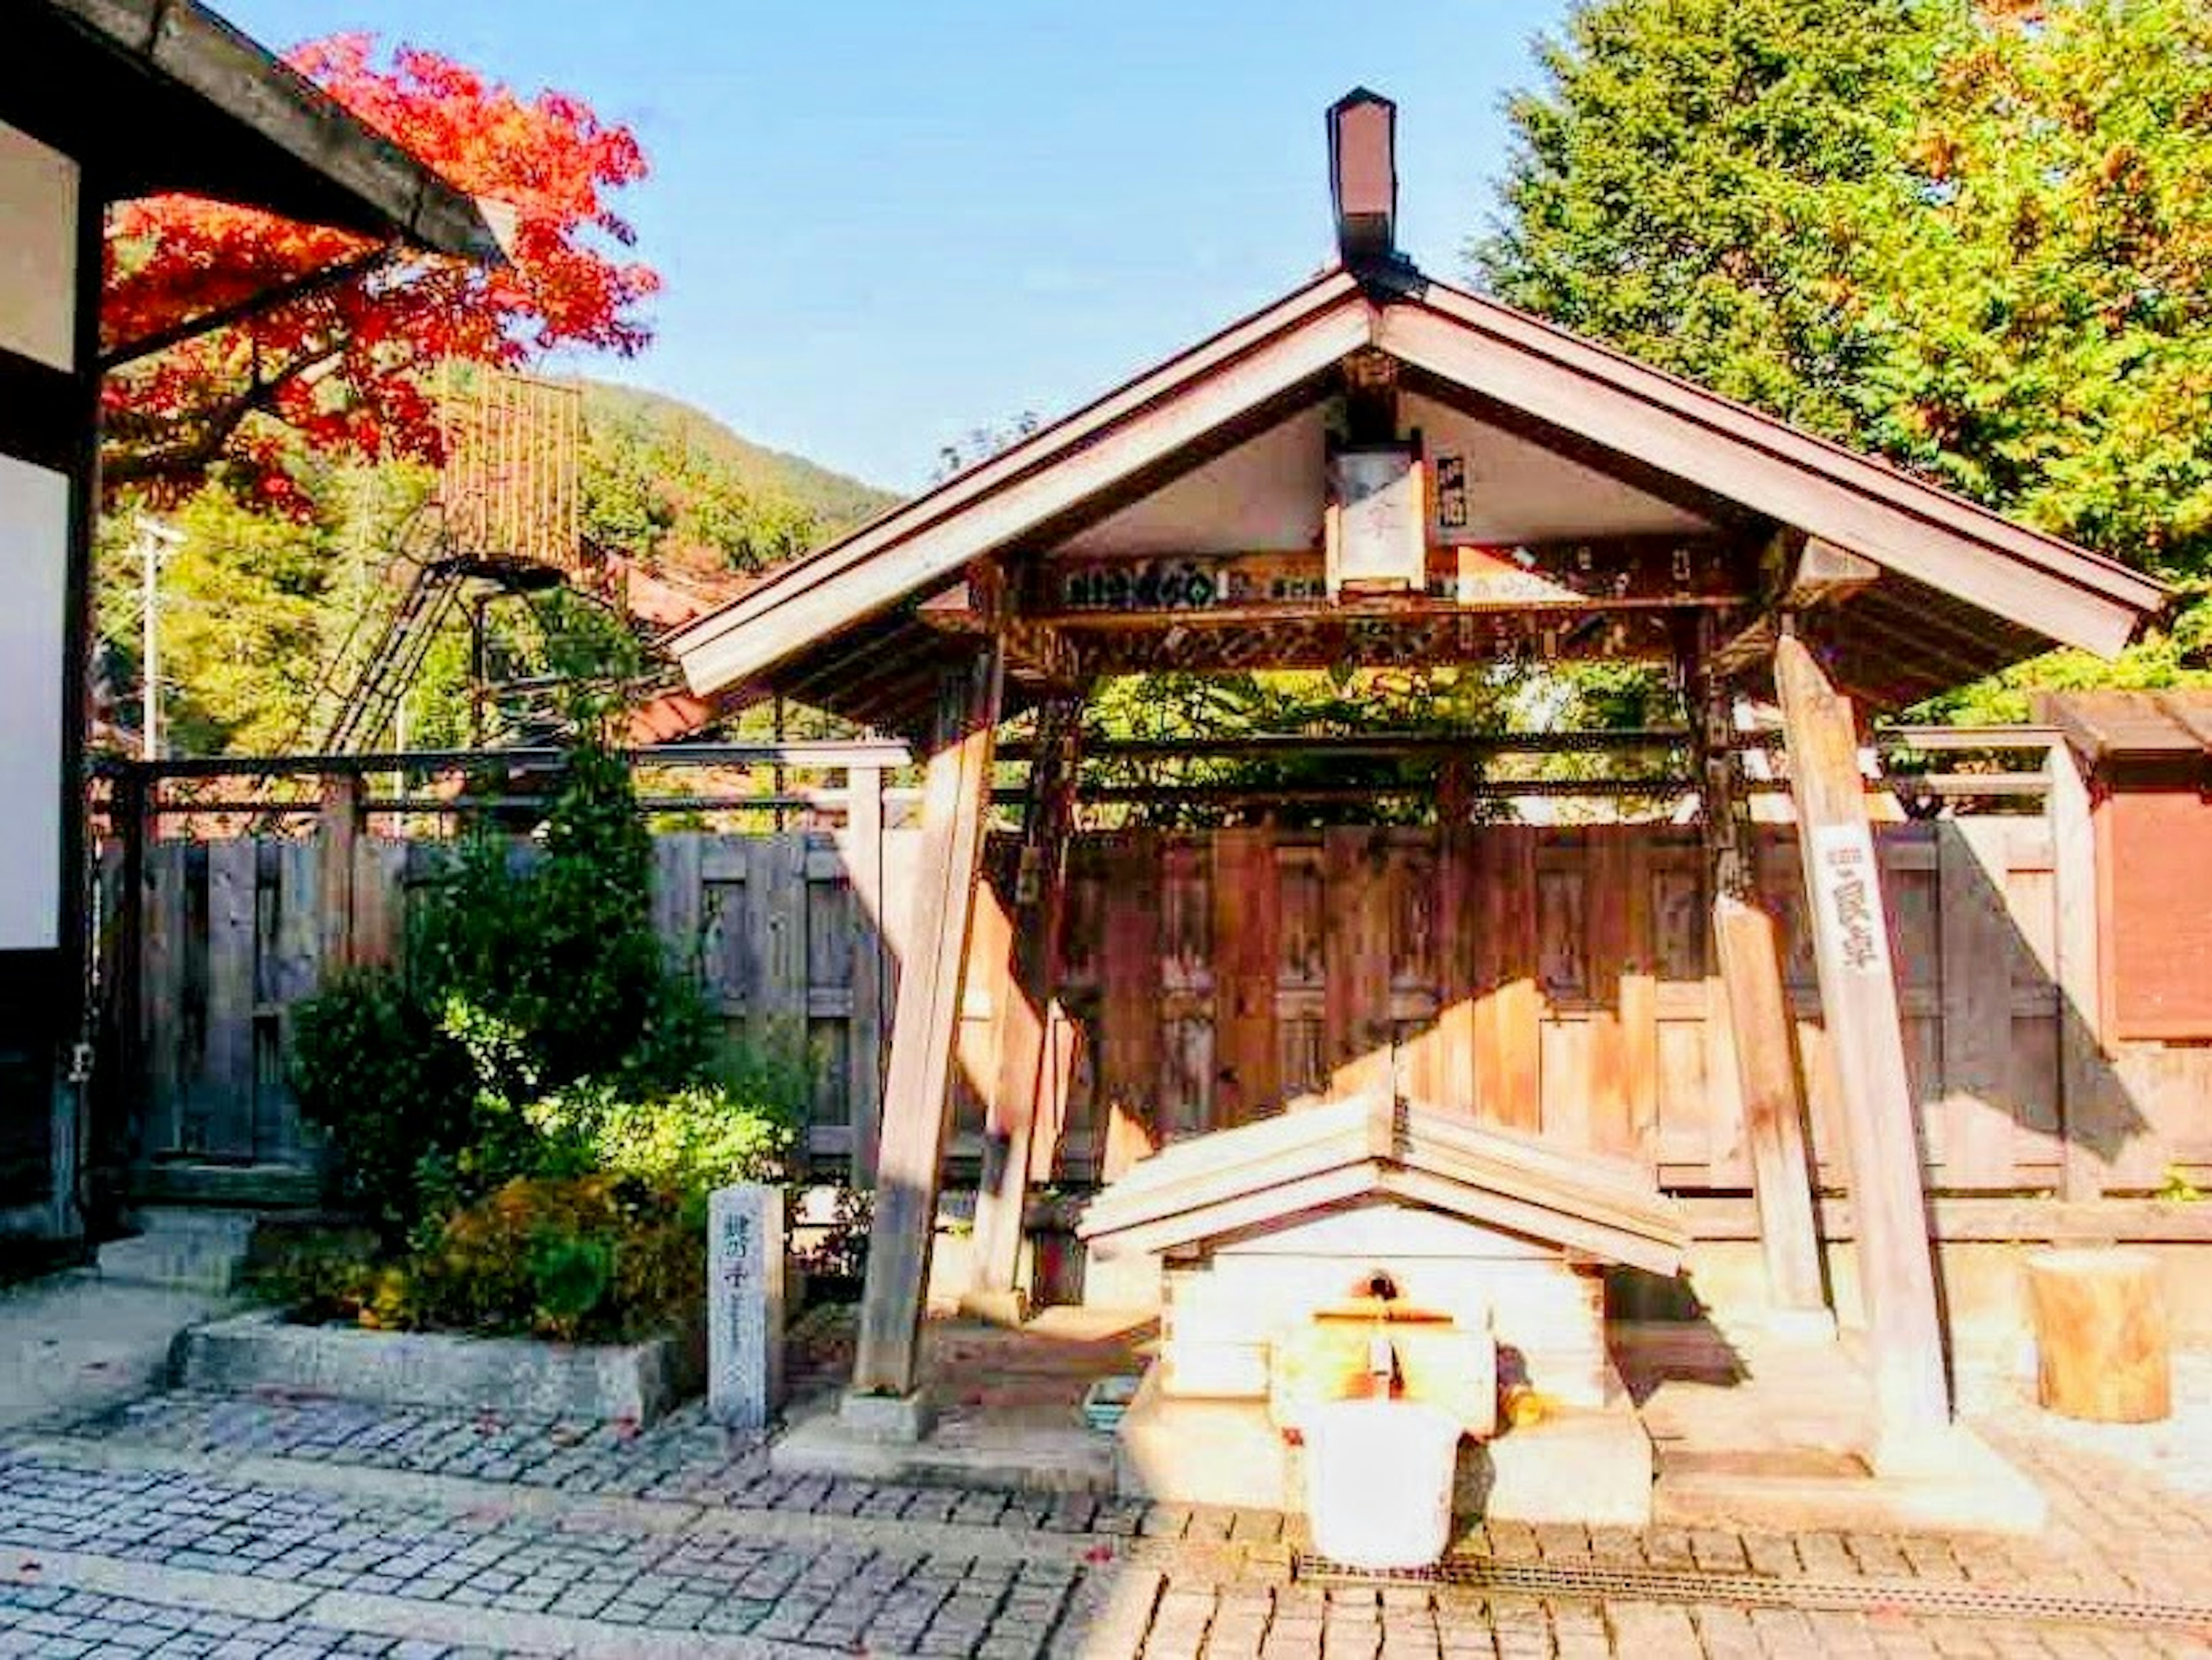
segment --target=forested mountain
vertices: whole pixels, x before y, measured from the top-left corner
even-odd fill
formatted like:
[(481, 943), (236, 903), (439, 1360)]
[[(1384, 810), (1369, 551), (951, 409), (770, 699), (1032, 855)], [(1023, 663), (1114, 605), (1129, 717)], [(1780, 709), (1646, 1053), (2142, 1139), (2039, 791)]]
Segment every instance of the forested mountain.
[(735, 490), (762, 512), (769, 503), (779, 504), (811, 522), (806, 546), (841, 533), (896, 503), (899, 496), (818, 465), (805, 458), (753, 443), (703, 410), (670, 396), (646, 390), (588, 380), (583, 383), (586, 433), (586, 489), (601, 491), (595, 510), (598, 534), (612, 537), (623, 529), (610, 486), (617, 472), (640, 460), (652, 463), (668, 477), (702, 479), (719, 500)]

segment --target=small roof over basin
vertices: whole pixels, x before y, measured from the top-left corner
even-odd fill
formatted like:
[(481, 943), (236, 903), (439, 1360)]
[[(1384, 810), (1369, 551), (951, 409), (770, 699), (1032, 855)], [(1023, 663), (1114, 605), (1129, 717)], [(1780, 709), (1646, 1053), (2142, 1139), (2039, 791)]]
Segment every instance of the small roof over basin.
[(1671, 1276), (1679, 1269), (1688, 1237), (1680, 1211), (1632, 1165), (1476, 1123), (1463, 1116), (1376, 1094), (1304, 1110), (1173, 1145), (1138, 1164), (1088, 1205), (1078, 1229), (1082, 1238), (1108, 1251), (1162, 1251), (1263, 1230), (1328, 1208), (1375, 1198), (1437, 1211), (1589, 1256)]

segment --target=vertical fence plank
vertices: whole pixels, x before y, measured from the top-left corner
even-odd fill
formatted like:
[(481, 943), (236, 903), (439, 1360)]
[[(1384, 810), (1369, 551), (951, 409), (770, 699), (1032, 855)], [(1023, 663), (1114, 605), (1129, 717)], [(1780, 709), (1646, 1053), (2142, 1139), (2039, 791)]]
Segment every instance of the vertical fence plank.
[(219, 841), (208, 845), (207, 1022), (203, 1150), (222, 1156), (252, 1158), (258, 1151), (256, 1045), (254, 1041), (258, 847), (251, 837)]
[(185, 1077), (183, 1058), (185, 997), (184, 980), (187, 842), (178, 840), (150, 842), (145, 857), (143, 994), (142, 1010), (149, 1098), (141, 1152), (150, 1155), (173, 1151), (184, 1146)]
[(1474, 847), (1478, 832), (1466, 822), (1464, 812), (1451, 815), (1439, 832), (1437, 891), (1439, 930), (1437, 953), (1437, 1008), (1433, 1041), (1436, 1049), (1435, 1104), (1448, 1110), (1473, 1116), (1477, 1110), (1476, 1012), (1480, 929)]
[[(1638, 1139), (1633, 1119), (1630, 1022), (1633, 1012), (1648, 1018), (1648, 976), (1640, 972), (1631, 910), (1640, 910), (1633, 894), (1640, 875), (1627, 836), (1616, 826), (1594, 828), (1589, 836), (1583, 880), (1587, 989), (1590, 1003), (1588, 1022), (1589, 1080), (1586, 1097), (1591, 1146), (1616, 1156), (1633, 1152)], [(1640, 1010), (1631, 989), (1631, 979), (1641, 979), (1646, 994)]]
[(953, 1085), (955, 1104), (952, 1134), (970, 1139), (981, 1133), (999, 1111), (1002, 1048), (1007, 1037), (1006, 1025), (1018, 998), (1010, 976), (1013, 922), (1006, 897), (992, 882), (981, 881), (975, 893), (956, 1040), (957, 1066)]
[(319, 885), (320, 935), (319, 957), (327, 974), (334, 976), (354, 963), (356, 946), (354, 933), (356, 915), (354, 891), (360, 867), (356, 847), (364, 830), (362, 806), (366, 793), (365, 781), (358, 775), (324, 778), (316, 829), (316, 842), (322, 875)]
[(1217, 1128), (1214, 1090), (1216, 1018), (1212, 861), (1203, 837), (1176, 836), (1163, 840), (1160, 861), (1162, 1020), (1159, 1049), (1158, 1127), (1163, 1140), (1184, 1139)]
[(788, 831), (758, 839), (751, 845), (749, 886), (754, 981), (749, 988), (748, 1037), (760, 1053), (803, 1065), (805, 1061), (805, 1018), (807, 1004), (805, 836)]
[(362, 836), (356, 844), (350, 886), (351, 920), (349, 955), (341, 961), (364, 966), (383, 966), (398, 964), (404, 950), (408, 887), (411, 879), (430, 880), (430, 861), (413, 851), (422, 844), (397, 837)]
[(652, 921), (670, 966), (679, 973), (699, 976), (711, 997), (719, 990), (706, 958), (702, 907), (705, 898), (702, 863), (708, 838), (700, 832), (665, 833), (653, 837), (650, 898)]
[(1542, 1128), (1540, 1043), (1541, 990), (1537, 980), (1535, 831), (1527, 826), (1510, 825), (1484, 830), (1477, 836), (1475, 867), (1480, 889), (1474, 1029), (1478, 1113), (1485, 1120), (1507, 1128), (1534, 1131)]
[(2006, 828), (2002, 819), (1942, 820), (1936, 823), (1940, 923), (1943, 1149), (1941, 1184), (1947, 1187), (2004, 1188), (2013, 1185), (2014, 1126), (2008, 1108), (2013, 986), (2012, 932), (2004, 899)]
[(1401, 1094), (1430, 1104), (1442, 1102), (1445, 1085), (1444, 1039), (1438, 1030), (1449, 916), (1440, 906), (1443, 882), (1437, 836), (1425, 829), (1392, 831), (1386, 873), (1389, 923), (1388, 1000), (1396, 1077)]
[(321, 880), (325, 866), (316, 841), (294, 837), (279, 842), (276, 870), (277, 958), (269, 984), (275, 1001), (280, 1067), (267, 1117), (270, 1156), (283, 1162), (301, 1162), (309, 1154), (295, 1098), (283, 1068), (291, 1055), (297, 1006), (315, 994), (321, 982)]
[(1110, 1181), (1158, 1146), (1158, 1049), (1160, 1041), (1158, 840), (1148, 832), (1133, 831), (1115, 834), (1106, 848), (1106, 891), (1103, 982), (1100, 1018), (1099, 1086), (1107, 1115), (1101, 1177)]
[(1390, 1021), (1390, 892), (1386, 866), (1388, 846), (1382, 832), (1367, 828), (1336, 827), (1325, 831), (1327, 991), (1325, 1006), (1331, 1092), (1339, 1098), (1392, 1088), (1394, 1080), (1393, 1037)]
[(1211, 894), (1215, 966), (1215, 1044), (1220, 1091), (1217, 1104), (1221, 1122), (1227, 1126), (1240, 1124), (1280, 1109), (1276, 1012), (1279, 892), (1272, 832), (1260, 829), (1228, 829), (1213, 834)]
[(888, 1023), (887, 988), (890, 981), (889, 927), (884, 915), (883, 772), (878, 768), (857, 768), (848, 770), (846, 822), (835, 840), (849, 882), (854, 927), (860, 932), (854, 948), (852, 1015), (847, 1038), (852, 1140), (848, 1168), (849, 1179), (856, 1187), (872, 1183), (881, 1111), (884, 1038)]

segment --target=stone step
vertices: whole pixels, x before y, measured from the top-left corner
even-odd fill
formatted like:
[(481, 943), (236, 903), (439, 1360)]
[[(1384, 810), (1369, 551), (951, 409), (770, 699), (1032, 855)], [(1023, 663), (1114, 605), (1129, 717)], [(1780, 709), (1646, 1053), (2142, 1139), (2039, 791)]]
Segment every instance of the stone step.
[(100, 1244), (96, 1254), (96, 1268), (100, 1278), (124, 1283), (220, 1292), (233, 1290), (241, 1280), (258, 1217), (253, 1212), (155, 1207), (142, 1209), (134, 1216), (140, 1232)]

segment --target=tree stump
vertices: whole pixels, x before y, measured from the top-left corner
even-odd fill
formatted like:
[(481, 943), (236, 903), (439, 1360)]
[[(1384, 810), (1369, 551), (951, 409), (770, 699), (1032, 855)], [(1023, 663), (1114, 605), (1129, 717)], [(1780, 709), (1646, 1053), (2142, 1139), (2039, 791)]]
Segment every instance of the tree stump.
[(2137, 1423), (2163, 1420), (2171, 1411), (2170, 1329), (2155, 1256), (2140, 1250), (2084, 1249), (2039, 1251), (2026, 1264), (2037, 1342), (2039, 1404), (2063, 1415), (2094, 1421)]

